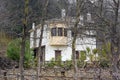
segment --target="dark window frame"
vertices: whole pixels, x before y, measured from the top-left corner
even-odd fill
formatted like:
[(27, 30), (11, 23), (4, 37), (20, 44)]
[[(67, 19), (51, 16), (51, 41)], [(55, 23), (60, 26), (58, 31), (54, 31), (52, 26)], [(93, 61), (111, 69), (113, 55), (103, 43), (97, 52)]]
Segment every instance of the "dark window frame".
[(63, 28), (61, 26), (60, 28), (56, 28), (58, 29), (57, 34), (58, 32), (58, 36), (63, 36)]
[(79, 51), (75, 51), (76, 57), (76, 59), (79, 59), (80, 58), (80, 54)]
[(63, 36), (67, 37), (67, 28), (61, 27), (54, 27), (52, 28), (51, 29), (51, 36)]
[(57, 28), (55, 27), (51, 29), (51, 36), (57, 36)]
[(71, 31), (71, 36), (74, 37), (75, 33), (76, 32)]
[(60, 50), (55, 50), (55, 61), (59, 61), (59, 57), (61, 61), (61, 56), (62, 56), (61, 52), (63, 51)]
[(67, 37), (67, 30), (68, 29), (64, 28), (64, 36)]

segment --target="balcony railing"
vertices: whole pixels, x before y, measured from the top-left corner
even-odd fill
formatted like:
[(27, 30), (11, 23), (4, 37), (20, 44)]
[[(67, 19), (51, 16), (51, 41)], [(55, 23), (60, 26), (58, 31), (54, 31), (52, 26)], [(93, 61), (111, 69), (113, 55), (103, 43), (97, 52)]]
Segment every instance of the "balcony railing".
[(67, 45), (67, 37), (63, 36), (52, 36), (50, 39), (50, 45), (56, 46), (57, 45), (62, 45), (60, 46), (64, 45)]

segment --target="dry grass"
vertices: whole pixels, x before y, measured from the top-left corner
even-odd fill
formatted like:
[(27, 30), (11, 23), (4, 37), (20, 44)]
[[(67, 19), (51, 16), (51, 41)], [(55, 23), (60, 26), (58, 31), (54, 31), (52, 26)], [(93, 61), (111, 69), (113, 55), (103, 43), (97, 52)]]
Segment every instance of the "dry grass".
[(6, 50), (9, 43), (12, 39), (6, 34), (2, 31), (0, 33), (0, 56), (5, 56)]

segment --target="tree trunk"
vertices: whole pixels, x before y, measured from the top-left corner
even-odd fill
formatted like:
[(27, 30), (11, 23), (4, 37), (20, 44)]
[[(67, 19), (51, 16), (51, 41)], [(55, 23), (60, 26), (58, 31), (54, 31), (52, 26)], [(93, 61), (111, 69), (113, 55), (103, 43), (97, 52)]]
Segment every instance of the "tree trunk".
[(24, 80), (24, 74), (23, 76), (24, 72), (24, 66), (23, 68), (24, 60), (25, 48), (25, 36), (22, 37), (21, 48), (20, 59), (19, 63), (20, 75), (20, 80)]
[(76, 41), (78, 30), (78, 24), (80, 20), (79, 16), (80, 18), (80, 5), (82, 4), (81, 1), (82, 0), (77, 0), (76, 5), (77, 3), (77, 7), (75, 8), (77, 8), (76, 17), (76, 21), (73, 29), (74, 33), (72, 43), (72, 56), (73, 60), (72, 58), (73, 62), (74, 72), (74, 77), (73, 75), (74, 80), (78, 80), (77, 72), (78, 70), (77, 66), (76, 53), (75, 48), (76, 50)]
[(119, 36), (120, 38), (119, 33), (117, 30), (118, 29), (117, 25), (118, 27), (118, 21), (119, 11), (119, 7), (120, 1), (118, 0), (113, 0), (114, 4), (114, 13), (115, 15), (114, 22), (111, 29), (111, 46), (112, 60), (112, 64), (111, 69), (112, 67), (112, 74), (113, 80), (118, 80), (120, 79), (116, 76), (118, 75), (118, 70), (117, 63), (119, 60), (119, 51), (120, 53), (119, 46)]
[(25, 9), (24, 14), (23, 28), (22, 38), (21, 47), (20, 59), (19, 63), (20, 75), (20, 80), (24, 80), (24, 62), (25, 48), (26, 39), (27, 31), (26, 32), (27, 25), (27, 21), (28, 9), (28, 5), (29, 1), (27, 0), (25, 0), (25, 7), (24, 11)]
[(39, 76), (40, 76), (41, 70), (41, 62), (42, 64), (40, 57), (41, 57), (41, 53), (42, 43), (43, 33), (45, 21), (46, 14), (47, 12), (47, 8), (49, 1), (50, 0), (46, 0), (45, 3), (44, 8), (42, 13), (41, 26), (41, 30), (39, 42), (39, 45), (37, 55), (38, 53), (37, 62), (38, 62), (37, 67), (37, 80), (41, 80)]

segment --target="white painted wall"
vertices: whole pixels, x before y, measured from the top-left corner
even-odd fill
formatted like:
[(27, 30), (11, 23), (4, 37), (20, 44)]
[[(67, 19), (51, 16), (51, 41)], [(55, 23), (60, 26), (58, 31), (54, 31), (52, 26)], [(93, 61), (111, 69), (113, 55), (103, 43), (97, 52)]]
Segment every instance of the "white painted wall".
[(61, 50), (62, 61), (71, 60), (72, 51), (70, 47), (64, 46), (48, 46), (50, 45), (46, 46), (46, 56), (45, 54), (46, 61), (48, 61), (52, 59), (53, 58), (55, 58), (55, 50)]
[(34, 32), (30, 32), (30, 48), (31, 48), (35, 47), (33, 45), (34, 40), (33, 37)]
[[(72, 54), (71, 42), (72, 43), (71, 31), (66, 32), (68, 33), (68, 45), (66, 46), (51, 46), (49, 45), (50, 39), (50, 30), (48, 29), (47, 31), (48, 26), (46, 25), (44, 28), (43, 36), (43, 40), (42, 45), (45, 45), (46, 49), (45, 50), (45, 60), (48, 61), (49, 61), (53, 58), (55, 58), (55, 50), (61, 50), (62, 61), (71, 60)], [(94, 38), (89, 38), (83, 37), (85, 38), (77, 38), (76, 45), (76, 50), (81, 51), (82, 50), (86, 50), (87, 46), (88, 47), (92, 49), (95, 49), (96, 47), (96, 39)], [(34, 42), (32, 38), (33, 36), (33, 32), (31, 32), (30, 35), (30, 48), (33, 48), (34, 47), (33, 44)], [(40, 29), (37, 29), (37, 37), (39, 37), (40, 33)], [(37, 46), (36, 47), (38, 47), (39, 41), (39, 39), (37, 39)]]

